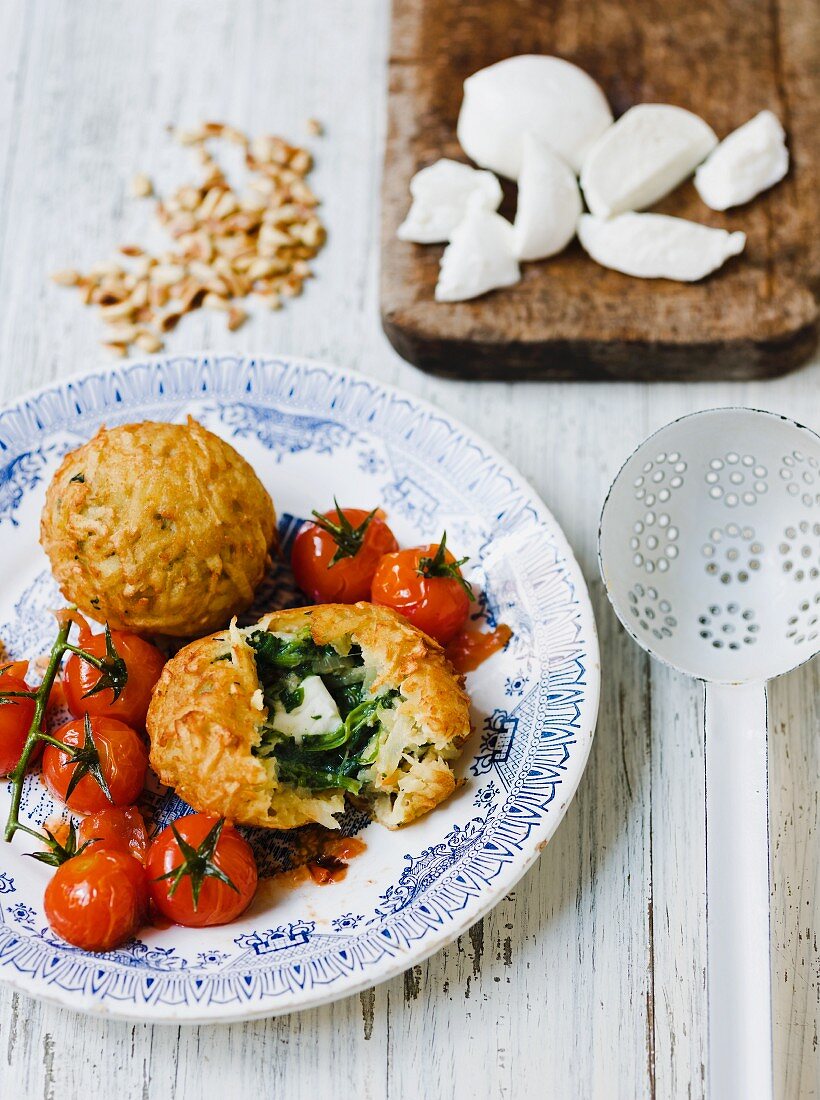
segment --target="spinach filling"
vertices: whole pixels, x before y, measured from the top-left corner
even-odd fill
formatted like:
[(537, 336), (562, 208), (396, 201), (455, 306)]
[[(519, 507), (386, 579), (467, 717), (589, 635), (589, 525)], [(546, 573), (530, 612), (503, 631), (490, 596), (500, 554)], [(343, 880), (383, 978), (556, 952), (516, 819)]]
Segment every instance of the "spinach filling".
[[(257, 672), (269, 716), (254, 754), (263, 758), (276, 758), (280, 783), (313, 791), (340, 788), (357, 795), (363, 785), (357, 774), (373, 762), (377, 753), (381, 711), (392, 708), (400, 693), (393, 688), (374, 698), (364, 688), (365, 668), (360, 648), (354, 645), (347, 654), (341, 654), (331, 645), (317, 646), (308, 633), (287, 639), (262, 631), (254, 631), (247, 640), (254, 652)], [(273, 718), (277, 705), (289, 713), (304, 702), (303, 680), (317, 674), (336, 704), (342, 721), (336, 730), (327, 734), (305, 736), (300, 743), (274, 729)]]

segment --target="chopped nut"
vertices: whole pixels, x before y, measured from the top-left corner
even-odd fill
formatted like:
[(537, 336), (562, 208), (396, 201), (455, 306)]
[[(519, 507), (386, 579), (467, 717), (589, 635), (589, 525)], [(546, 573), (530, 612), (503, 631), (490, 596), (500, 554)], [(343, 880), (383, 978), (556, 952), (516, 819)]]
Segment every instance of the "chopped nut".
[(214, 164), (213, 168), (210, 170), (203, 180), (203, 189), (206, 190), (213, 187), (218, 187), (222, 188), (227, 186), (226, 180), (221, 170)]
[(174, 329), (183, 315), (182, 311), (172, 311), (167, 313), (160, 319), (159, 324), (160, 329), (163, 333), (168, 332)]
[(206, 232), (200, 230), (195, 233), (192, 233), (188, 239), (187, 250), (192, 259), (197, 259), (206, 262), (210, 260), (213, 254), (213, 246), (211, 240)]
[(322, 136), (324, 133), (324, 128), (321, 122), (315, 118), (312, 117), (307, 120), (307, 127), (308, 133), (314, 136)]
[(135, 288), (131, 294), (129, 300), (132, 306), (139, 309), (147, 305), (149, 301), (149, 285), (147, 281), (141, 281)]
[(228, 299), (210, 291), (205, 296), (202, 303), (205, 308), (214, 309), (222, 311), (227, 311), (231, 308)]
[(270, 259), (257, 259), (252, 261), (247, 270), (248, 277), (253, 280), (262, 279), (276, 272), (276, 266)]
[(249, 187), (264, 196), (271, 197), (275, 189), (275, 184), (273, 180), (267, 177), (261, 177), (250, 182)]
[(199, 189), (193, 186), (184, 186), (177, 192), (176, 197), (179, 207), (183, 210), (191, 212), (196, 210), (201, 200), (201, 195)]
[(148, 330), (143, 330), (137, 336), (135, 340), (136, 345), (142, 350), (148, 353), (154, 353), (160, 350), (164, 347), (163, 341), (154, 333)]
[(102, 345), (109, 353), (117, 357), (125, 357), (127, 353), (127, 346), (122, 344), (107, 342), (103, 342)]
[(168, 303), (170, 296), (170, 292), (167, 287), (151, 284), (149, 287), (149, 306), (155, 310), (163, 308)]
[(231, 331), (235, 331), (245, 322), (248, 316), (246, 311), (233, 305), (228, 312), (227, 328)]
[(206, 293), (205, 287), (194, 280), (190, 280), (189, 285), (180, 297), (181, 309), (181, 313), (189, 312), (197, 308), (201, 305)]
[(302, 179), (299, 179), (292, 183), (290, 187), (292, 197), (300, 203), (306, 206), (314, 206), (318, 204), (318, 200), (312, 190)]
[(179, 143), (186, 146), (199, 144), (205, 140), (209, 136), (205, 128), (202, 127), (196, 130), (175, 130), (175, 137)]
[(183, 211), (171, 218), (168, 224), (168, 230), (172, 236), (178, 238), (195, 230), (198, 224), (196, 218), (193, 213), (187, 211)]
[(197, 279), (203, 283), (207, 283), (214, 276), (214, 272), (208, 264), (197, 260), (192, 260), (188, 265), (188, 270), (191, 276)]
[(153, 195), (154, 191), (152, 181), (147, 175), (141, 173), (134, 176), (131, 182), (130, 190), (133, 197), (149, 197)]
[(231, 191), (223, 191), (219, 200), (216, 204), (212, 212), (214, 217), (222, 219), (227, 217), (237, 210), (237, 203), (235, 197)]
[(308, 221), (292, 230), (293, 233), (306, 245), (312, 248), (318, 248), (324, 240), (325, 231), (319, 220), (312, 216)]
[(201, 201), (197, 209), (197, 215), (200, 221), (210, 218), (220, 199), (223, 191), (220, 188), (212, 187)]
[(137, 307), (130, 300), (126, 300), (114, 304), (102, 305), (100, 309), (100, 315), (103, 320), (108, 323), (120, 321), (131, 317)]
[(261, 214), (266, 208), (266, 203), (265, 199), (262, 195), (257, 193), (244, 196), (240, 199), (239, 204), (240, 209), (245, 212), (255, 214)]
[[(270, 134), (250, 139), (232, 126), (208, 121), (196, 129), (176, 132), (180, 143), (191, 146), (204, 174), (199, 184), (185, 184), (156, 203), (156, 217), (172, 239), (168, 250), (159, 255), (148, 254), (139, 244), (120, 245), (119, 254), (133, 262), (126, 268), (114, 260), (94, 264), (85, 275), (68, 268), (51, 276), (58, 285), (77, 286), (83, 303), (99, 305), (102, 320), (113, 328), (103, 342), (113, 354), (124, 355), (131, 344), (151, 354), (164, 346), (160, 333), (171, 331), (185, 313), (203, 307), (226, 312), (229, 331), (237, 330), (249, 316), (235, 301), (255, 292), (263, 297), (270, 310), (281, 308), (282, 298), (298, 296), (311, 273), (309, 261), (323, 245), (326, 233), (315, 211), (319, 201), (305, 179), (313, 164), (309, 151)], [(206, 145), (215, 138), (239, 144), (252, 175), (249, 191), (241, 195), (232, 187)], [(131, 183), (132, 194), (144, 196), (154, 194), (150, 178), (140, 174)], [(310, 119), (307, 127), (314, 135), (323, 132), (320, 123)]]
[(172, 264), (161, 264), (153, 269), (150, 276), (154, 286), (169, 287), (181, 281), (186, 273), (184, 266)]
[(80, 281), (80, 273), (73, 269), (64, 269), (52, 273), (51, 278), (54, 283), (61, 286), (76, 286)]
[(298, 175), (303, 175), (310, 171), (312, 164), (312, 158), (310, 154), (307, 150), (302, 149), (297, 151), (290, 157), (289, 164)]
[(219, 296), (227, 298), (231, 293), (230, 289), (226, 283), (222, 278), (216, 276), (206, 284), (206, 288), (209, 292)]
[(273, 139), (268, 136), (261, 136), (253, 139), (250, 143), (250, 153), (253, 159), (260, 163), (269, 163), (272, 159), (274, 150)]
[(223, 129), (222, 136), (227, 140), (241, 145), (247, 149), (248, 144), (248, 138), (239, 130), (231, 126), (224, 126)]
[(156, 258), (146, 255), (139, 258), (137, 262), (134, 266), (134, 271), (138, 278), (145, 278), (149, 273), (152, 267), (156, 265)]
[(107, 307), (108, 306), (118, 304), (121, 300), (120, 296), (113, 294), (98, 287), (93, 290), (91, 296), (92, 303)]
[(281, 294), (286, 297), (296, 297), (301, 295), (303, 287), (301, 280), (290, 278), (281, 286)]
[(118, 324), (112, 326), (110, 332), (106, 334), (107, 342), (127, 345), (134, 341), (139, 333), (139, 329), (134, 324)]
[(89, 271), (90, 278), (101, 279), (103, 276), (112, 275), (120, 276), (125, 274), (124, 270), (118, 263), (111, 261), (101, 261), (92, 265)]

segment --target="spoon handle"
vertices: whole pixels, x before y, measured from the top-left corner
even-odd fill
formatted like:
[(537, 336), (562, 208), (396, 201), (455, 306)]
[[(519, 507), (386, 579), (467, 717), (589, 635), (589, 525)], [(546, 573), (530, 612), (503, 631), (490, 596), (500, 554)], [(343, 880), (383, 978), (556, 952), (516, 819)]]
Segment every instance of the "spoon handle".
[(707, 913), (707, 953), (709, 1036), (709, 1096), (715, 1100), (769, 1100), (773, 1093), (769, 903), (770, 899), (767, 749), (767, 701), (765, 684), (727, 685), (706, 684), (705, 693)]

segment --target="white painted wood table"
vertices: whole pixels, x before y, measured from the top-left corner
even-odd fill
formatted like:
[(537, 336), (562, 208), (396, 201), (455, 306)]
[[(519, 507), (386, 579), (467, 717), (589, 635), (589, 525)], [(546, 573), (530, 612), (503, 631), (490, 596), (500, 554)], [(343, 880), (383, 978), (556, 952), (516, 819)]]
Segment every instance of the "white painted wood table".
[[(314, 179), (331, 234), (314, 282), (279, 314), (264, 313), (231, 336), (217, 314), (187, 319), (172, 337), (171, 349), (216, 347), (300, 353), (354, 367), (432, 400), (492, 439), (541, 492), (574, 546), (592, 588), (601, 637), (604, 683), (598, 735), (579, 794), (538, 865), (509, 897), (456, 944), (392, 982), (330, 1007), (279, 1019), (229, 1027), (155, 1028), (83, 1018), (0, 989), (0, 1096), (5, 1098), (182, 1097), (466, 1097), (622, 1098), (703, 1096), (705, 1059), (704, 794), (699, 687), (648, 661), (620, 630), (602, 594), (595, 563), (596, 520), (604, 491), (623, 458), (646, 434), (681, 413), (730, 402), (772, 409), (820, 426), (820, 363), (776, 383), (695, 385), (457, 384), (428, 378), (397, 358), (380, 332), (377, 307), (378, 205), (389, 11), (385, 0), (85, 0), (5, 0), (0, 7), (0, 400), (103, 359), (97, 318), (45, 278), (51, 269), (103, 259), (118, 243), (145, 236), (149, 206), (126, 200), (127, 180), (142, 169), (169, 187), (188, 163), (173, 147), (163, 126), (223, 118), (253, 132), (272, 131), (303, 141), (309, 115), (325, 122)], [(776, 683), (771, 692), (772, 955), (777, 1096), (792, 1100), (820, 1095), (818, 908), (819, 661)]]

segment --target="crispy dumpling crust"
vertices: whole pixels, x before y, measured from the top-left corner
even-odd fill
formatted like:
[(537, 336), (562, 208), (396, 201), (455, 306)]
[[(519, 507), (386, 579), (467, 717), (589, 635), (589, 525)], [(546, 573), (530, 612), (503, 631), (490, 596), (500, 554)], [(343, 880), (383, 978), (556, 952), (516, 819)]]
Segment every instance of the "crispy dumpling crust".
[[(182, 649), (165, 667), (153, 697), (146, 724), (151, 741), (151, 763), (161, 780), (172, 787), (194, 808), (219, 814), (242, 824), (288, 829), (314, 821), (335, 828), (334, 814), (344, 809), (343, 793), (298, 791), (276, 786), (275, 767), (253, 756), (266, 714), (257, 678), (253, 650), (234, 626), (231, 630), (196, 641)], [(424, 731), (424, 743), (431, 745), (422, 759), (381, 778), (373, 803), (376, 818), (391, 828), (407, 823), (436, 806), (456, 788), (449, 760), (453, 758), (470, 732), (469, 699), (440, 646), (389, 609), (362, 602), (355, 605), (327, 605), (275, 612), (262, 619), (258, 628), (278, 633), (297, 633), (308, 627), (318, 646), (344, 639), (360, 645), (365, 663), (375, 674), (371, 692), (398, 686), (404, 699), (397, 707), (397, 718), (410, 719)]]
[(100, 430), (91, 440), (65, 456), (48, 487), (41, 523), (41, 540), (64, 597), (90, 616), (122, 630), (190, 638), (219, 628), (250, 606), (277, 535), (272, 501), (250, 465), (225, 441), (190, 418), (185, 425), (149, 421)]
[(378, 672), (373, 686), (375, 694), (382, 688), (400, 686), (410, 713), (441, 743), (455, 742), (459, 747), (469, 733), (469, 699), (463, 688), (463, 679), (456, 674), (438, 643), (408, 623), (403, 617), (383, 606), (364, 602), (353, 605), (331, 604), (274, 612), (260, 620), (259, 628), (275, 632), (297, 632), (309, 625), (313, 640), (319, 645), (327, 644), (344, 635), (349, 635), (361, 647), (366, 664), (373, 664)]

